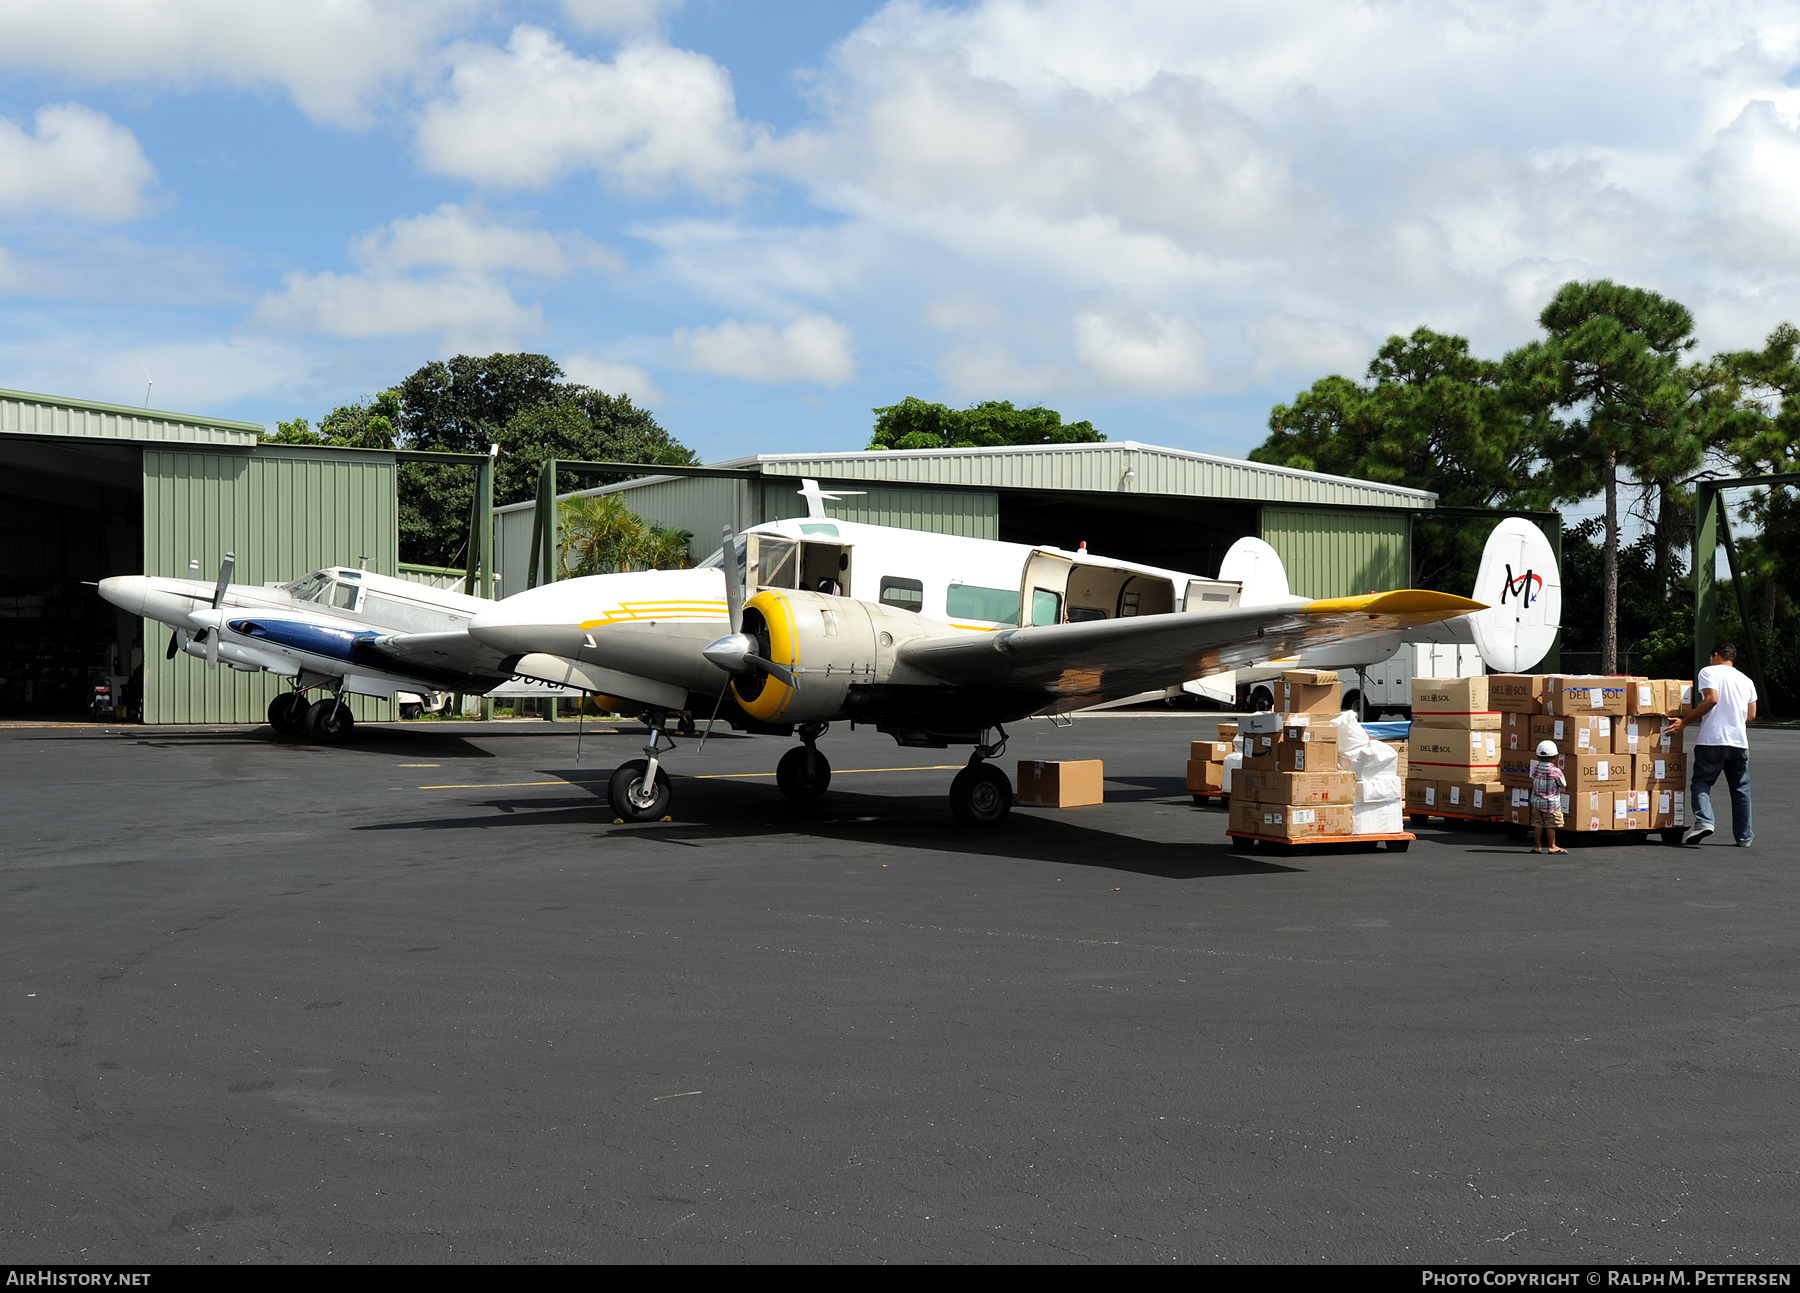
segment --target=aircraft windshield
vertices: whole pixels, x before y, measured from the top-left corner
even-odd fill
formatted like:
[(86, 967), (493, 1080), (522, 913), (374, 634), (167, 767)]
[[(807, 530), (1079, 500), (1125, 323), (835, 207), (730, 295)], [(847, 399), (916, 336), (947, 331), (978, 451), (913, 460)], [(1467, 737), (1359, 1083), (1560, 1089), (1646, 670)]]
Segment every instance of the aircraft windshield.
[(322, 601), (331, 586), (332, 581), (329, 576), (321, 572), (315, 572), (289, 585), (288, 590), (297, 601)]

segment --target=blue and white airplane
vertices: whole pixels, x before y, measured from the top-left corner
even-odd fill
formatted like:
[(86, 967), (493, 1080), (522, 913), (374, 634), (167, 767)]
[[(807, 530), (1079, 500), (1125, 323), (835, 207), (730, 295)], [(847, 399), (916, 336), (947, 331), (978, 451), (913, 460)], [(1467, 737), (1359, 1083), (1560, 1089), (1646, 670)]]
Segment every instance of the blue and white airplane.
[(336, 567), (318, 570), (290, 583), (255, 586), (229, 583), (236, 557), (228, 553), (214, 584), (200, 580), (198, 562), (191, 562), (188, 579), (120, 575), (100, 581), (100, 594), (122, 610), (158, 621), (172, 629), (167, 657), (182, 653), (245, 672), (265, 671), (293, 679), (293, 688), (272, 700), (267, 718), (277, 732), (334, 744), (349, 738), (354, 725), (350, 708), (341, 701), (346, 693), (394, 699), (440, 692), (476, 694), (575, 695), (573, 690), (514, 677), (502, 653), (469, 637), (466, 625), (494, 602), (356, 569)]

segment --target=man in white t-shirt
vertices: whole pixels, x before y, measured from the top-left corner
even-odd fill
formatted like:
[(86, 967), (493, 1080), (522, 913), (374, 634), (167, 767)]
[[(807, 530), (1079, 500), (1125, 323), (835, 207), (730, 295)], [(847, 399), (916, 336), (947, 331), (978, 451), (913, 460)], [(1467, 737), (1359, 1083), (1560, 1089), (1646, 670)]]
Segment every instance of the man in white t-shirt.
[(1736, 648), (1731, 642), (1720, 642), (1712, 653), (1710, 665), (1700, 671), (1696, 686), (1702, 697), (1687, 716), (1669, 724), (1673, 732), (1698, 723), (1697, 742), (1692, 746), (1690, 802), (1694, 822), (1683, 838), (1684, 845), (1698, 843), (1715, 831), (1710, 791), (1723, 771), (1732, 801), (1734, 838), (1738, 847), (1749, 847), (1752, 841), (1750, 782), (1748, 768), (1747, 723), (1756, 718), (1758, 697), (1753, 681), (1735, 667)]

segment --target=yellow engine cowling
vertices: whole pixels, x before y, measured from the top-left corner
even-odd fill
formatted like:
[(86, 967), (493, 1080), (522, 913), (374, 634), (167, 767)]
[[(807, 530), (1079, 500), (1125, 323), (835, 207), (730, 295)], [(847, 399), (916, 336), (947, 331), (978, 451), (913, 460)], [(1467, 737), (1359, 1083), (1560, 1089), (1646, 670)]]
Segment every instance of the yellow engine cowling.
[(757, 669), (733, 679), (732, 688), (739, 703), (753, 718), (770, 723), (826, 722), (840, 715), (851, 685), (887, 681), (893, 672), (896, 647), (909, 640), (931, 635), (934, 625), (913, 613), (843, 597), (797, 590), (764, 589), (746, 603), (742, 630), (758, 642), (758, 655), (796, 670), (797, 688)]

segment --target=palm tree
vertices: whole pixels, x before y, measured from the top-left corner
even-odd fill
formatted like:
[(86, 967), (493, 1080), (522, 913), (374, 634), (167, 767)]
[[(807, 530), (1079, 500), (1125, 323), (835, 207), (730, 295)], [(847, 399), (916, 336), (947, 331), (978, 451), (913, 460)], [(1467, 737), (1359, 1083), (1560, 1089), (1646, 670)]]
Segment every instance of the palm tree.
[(645, 538), (646, 524), (615, 495), (604, 494), (571, 497), (561, 504), (561, 537), (558, 547), (564, 578), (617, 572), (628, 567)]

